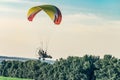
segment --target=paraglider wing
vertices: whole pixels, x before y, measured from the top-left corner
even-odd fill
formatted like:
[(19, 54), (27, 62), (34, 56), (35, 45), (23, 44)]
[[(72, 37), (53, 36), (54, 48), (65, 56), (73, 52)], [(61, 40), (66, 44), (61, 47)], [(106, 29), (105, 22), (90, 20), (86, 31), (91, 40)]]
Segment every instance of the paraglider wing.
[(52, 19), (55, 24), (60, 24), (62, 19), (62, 15), (60, 11), (56, 6), (50, 5), (42, 5), (40, 6), (36, 6), (29, 9), (27, 16), (28, 16), (28, 20), (31, 21), (33, 20), (36, 14), (42, 10), (46, 13), (47, 13), (50, 18)]

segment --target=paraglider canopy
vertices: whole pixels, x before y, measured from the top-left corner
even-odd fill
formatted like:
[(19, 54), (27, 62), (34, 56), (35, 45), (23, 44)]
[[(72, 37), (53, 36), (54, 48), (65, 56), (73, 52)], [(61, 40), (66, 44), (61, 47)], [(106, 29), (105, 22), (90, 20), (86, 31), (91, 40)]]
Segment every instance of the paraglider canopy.
[(61, 11), (55, 6), (53, 5), (39, 5), (41, 6), (36, 6), (29, 9), (27, 16), (28, 16), (28, 20), (31, 21), (33, 20), (36, 14), (42, 10), (46, 13), (47, 13), (50, 18), (51, 18), (54, 23), (58, 25), (59, 24), (61, 23), (62, 17)]

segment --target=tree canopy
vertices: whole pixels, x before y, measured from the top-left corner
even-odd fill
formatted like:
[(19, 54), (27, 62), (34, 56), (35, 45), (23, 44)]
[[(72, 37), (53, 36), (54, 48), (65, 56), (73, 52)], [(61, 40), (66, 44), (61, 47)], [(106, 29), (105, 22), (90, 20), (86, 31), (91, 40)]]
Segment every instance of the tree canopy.
[(0, 76), (13, 77), (24, 78), (28, 78), (38, 80), (120, 80), (120, 59), (114, 57), (110, 55), (105, 55), (104, 58), (101, 59), (100, 57), (96, 56), (88, 55), (86, 55), (82, 57), (74, 57), (70, 56), (66, 59), (61, 58), (61, 59), (55, 61), (54, 64), (46, 63), (47, 62), (42, 62), (39, 60), (31, 60), (23, 62), (19, 61), (3, 61), (0, 66)]

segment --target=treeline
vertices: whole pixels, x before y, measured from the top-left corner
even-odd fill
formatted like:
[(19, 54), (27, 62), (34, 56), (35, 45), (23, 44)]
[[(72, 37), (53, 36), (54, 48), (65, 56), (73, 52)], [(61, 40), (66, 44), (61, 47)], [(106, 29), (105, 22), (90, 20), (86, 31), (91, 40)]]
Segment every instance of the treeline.
[(0, 76), (12, 77), (25, 78), (33, 79), (38, 80), (120, 80), (120, 59), (114, 57), (110, 55), (105, 55), (103, 59), (101, 59), (98, 57), (96, 56), (86, 55), (83, 57), (69, 57), (66, 59), (62, 59), (56, 60), (54, 64), (50, 64), (45, 62), (42, 62), (38, 60), (30, 60), (25, 62), (17, 61), (3, 61), (0, 66)]

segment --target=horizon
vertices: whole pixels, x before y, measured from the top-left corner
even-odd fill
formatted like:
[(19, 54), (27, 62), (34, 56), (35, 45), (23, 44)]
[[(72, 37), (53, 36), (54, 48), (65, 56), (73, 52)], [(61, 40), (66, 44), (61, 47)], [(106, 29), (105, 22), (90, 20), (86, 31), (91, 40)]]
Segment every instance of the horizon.
[[(81, 0), (77, 1), (67, 0), (63, 1), (59, 0), (60, 1), (52, 0), (33, 0), (35, 1), (29, 0), (1, 0), (0, 3), (0, 14), (1, 12), (0, 19), (0, 50), (0, 55), (7, 56), (25, 57), (28, 58), (37, 58), (36, 54), (39, 47), (40, 48), (47, 49), (48, 53), (48, 54), (53, 56), (53, 59), (66, 58), (69, 56), (81, 56), (86, 55), (84, 54), (99, 56), (103, 58), (104, 54), (109, 54), (118, 58), (120, 58), (120, 5), (120, 1), (116, 0), (99, 0), (101, 1), (93, 0), (87, 0), (85, 1)], [(27, 13), (30, 8), (34, 6), (40, 5), (44, 5), (45, 4), (49, 4), (57, 6), (61, 11), (62, 13), (62, 21), (60, 25), (55, 25), (48, 16), (43, 11), (36, 15), (35, 19), (31, 22), (30, 23), (27, 19)]]

